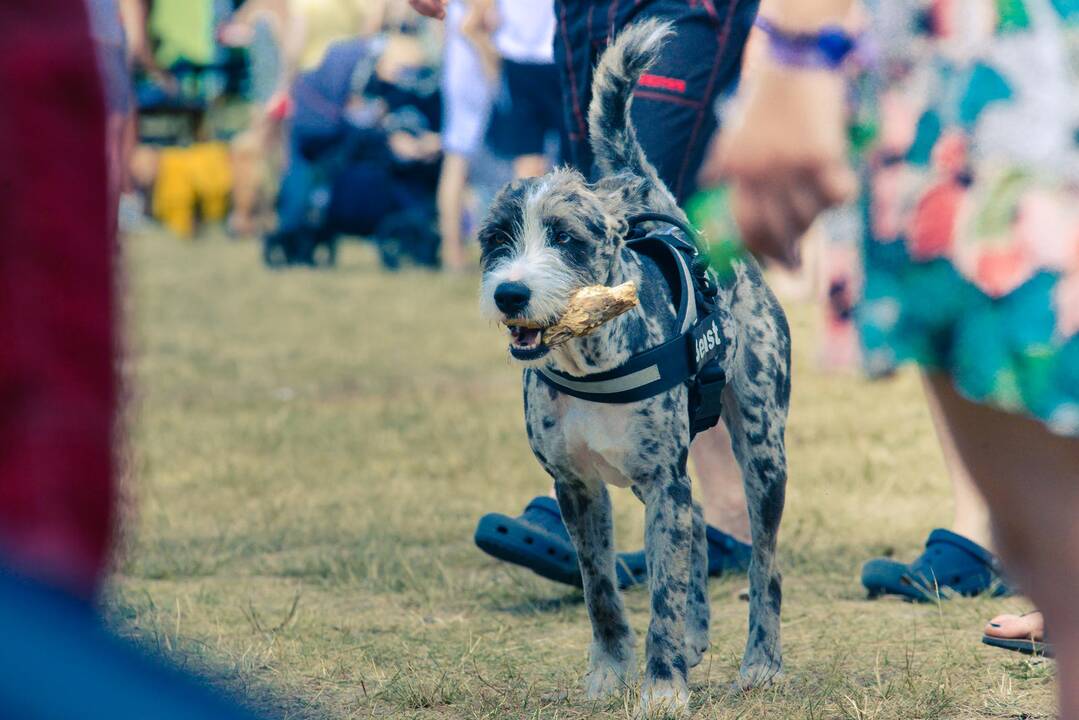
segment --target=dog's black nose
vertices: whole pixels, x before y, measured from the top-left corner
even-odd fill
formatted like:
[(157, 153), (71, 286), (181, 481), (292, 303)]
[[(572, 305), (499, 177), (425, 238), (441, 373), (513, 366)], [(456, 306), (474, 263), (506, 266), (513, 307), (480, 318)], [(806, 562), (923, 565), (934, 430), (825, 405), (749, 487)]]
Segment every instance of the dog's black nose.
[(519, 282), (503, 282), (496, 287), (494, 294), (495, 303), (499, 310), (509, 317), (514, 317), (526, 307), (531, 297), (531, 292), (529, 287)]

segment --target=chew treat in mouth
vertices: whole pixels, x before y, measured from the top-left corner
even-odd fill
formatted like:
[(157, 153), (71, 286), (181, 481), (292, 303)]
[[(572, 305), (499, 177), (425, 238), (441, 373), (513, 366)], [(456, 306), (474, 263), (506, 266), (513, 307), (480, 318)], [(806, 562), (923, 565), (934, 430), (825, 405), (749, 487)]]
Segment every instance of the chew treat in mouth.
[(636, 284), (631, 281), (615, 287), (598, 285), (581, 288), (572, 295), (561, 319), (549, 326), (533, 320), (516, 318), (503, 321), (511, 334), (510, 353), (519, 360), (533, 360), (543, 357), (551, 348), (562, 344), (573, 338), (586, 336), (606, 322), (624, 313), (638, 304)]
[(558, 322), (542, 331), (542, 343), (548, 347), (555, 347), (573, 338), (586, 336), (603, 324), (629, 310), (638, 304), (637, 285), (631, 281), (614, 287), (600, 285), (581, 288), (571, 297), (565, 313)]

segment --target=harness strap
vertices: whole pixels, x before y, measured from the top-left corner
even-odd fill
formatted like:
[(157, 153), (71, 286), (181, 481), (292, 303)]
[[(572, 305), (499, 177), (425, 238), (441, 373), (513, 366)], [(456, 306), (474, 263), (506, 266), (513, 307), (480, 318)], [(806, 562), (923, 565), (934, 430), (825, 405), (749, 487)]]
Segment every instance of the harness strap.
[(683, 383), (694, 372), (687, 364), (690, 355), (686, 347), (686, 335), (680, 335), (671, 340), (633, 357), (620, 367), (610, 371), (589, 375), (582, 378), (572, 376), (544, 366), (539, 367), (542, 379), (566, 394), (583, 399), (603, 403), (627, 403), (646, 399)]
[[(698, 255), (696, 246), (673, 233), (630, 237), (627, 247), (656, 261), (675, 294), (679, 334), (671, 340), (634, 356), (621, 366), (609, 371), (578, 377), (544, 366), (538, 368), (540, 380), (568, 395), (598, 403), (628, 403), (646, 399), (685, 383), (690, 383), (690, 425), (693, 434), (714, 425), (719, 417), (721, 392), (727, 381), (721, 367), (709, 364), (722, 349), (722, 337), (718, 313), (712, 312), (700, 317), (701, 310), (712, 310), (707, 304), (712, 297), (707, 288), (700, 288), (697, 275), (689, 264)], [(657, 213), (644, 213), (630, 218), (631, 229), (645, 222), (661, 222), (678, 228), (690, 238), (693, 231), (676, 218)]]

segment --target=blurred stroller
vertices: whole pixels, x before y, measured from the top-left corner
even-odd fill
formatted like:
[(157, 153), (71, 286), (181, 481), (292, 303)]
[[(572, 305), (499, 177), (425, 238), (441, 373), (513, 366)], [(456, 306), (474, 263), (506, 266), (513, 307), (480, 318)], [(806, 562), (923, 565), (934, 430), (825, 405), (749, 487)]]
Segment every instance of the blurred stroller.
[(277, 200), (278, 228), (264, 238), (263, 259), (268, 266), (307, 265), (334, 266), (338, 239), (343, 234), (369, 238), (377, 244), (383, 265), (395, 270), (405, 261), (428, 267), (438, 267), (439, 239), (435, 229), (435, 191), (439, 169), (440, 151), (437, 127), (441, 112), (435, 73), (418, 65), (393, 68), (388, 79), (375, 69), (397, 39), (351, 39), (332, 45), (318, 68), (297, 78), (293, 92), (293, 110), (288, 163)]

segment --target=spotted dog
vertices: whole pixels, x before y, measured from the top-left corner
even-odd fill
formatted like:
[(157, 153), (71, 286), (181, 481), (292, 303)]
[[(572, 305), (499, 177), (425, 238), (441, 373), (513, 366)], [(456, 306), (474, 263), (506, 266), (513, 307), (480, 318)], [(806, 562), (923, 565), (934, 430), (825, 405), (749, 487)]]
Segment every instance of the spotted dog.
[[(534, 455), (554, 480), (561, 513), (577, 550), (593, 636), (585, 685), (589, 697), (602, 697), (630, 685), (636, 676), (635, 641), (616, 583), (609, 485), (630, 488), (646, 506), (646, 547), (651, 605), (640, 708), (645, 714), (685, 708), (688, 702), (687, 670), (700, 662), (708, 647), (707, 548), (701, 505), (693, 502), (687, 464), (691, 436), (686, 383), (638, 402), (602, 404), (570, 396), (542, 380), (544, 369), (581, 377), (616, 369), (633, 356), (679, 335), (670, 288), (655, 261), (624, 246), (630, 217), (641, 212), (662, 212), (685, 221), (685, 216), (642, 152), (629, 116), (633, 88), (671, 32), (669, 24), (652, 20), (626, 28), (602, 56), (594, 81), (588, 128), (601, 177), (593, 183), (569, 167), (507, 185), (496, 198), (481, 228), (482, 266), (481, 309), (486, 316), (510, 328), (510, 356), (522, 364), (526, 429)], [(753, 539), (748, 641), (739, 674), (743, 688), (766, 683), (781, 672), (780, 629), (781, 579), (774, 557), (786, 483), (784, 434), (789, 397), (789, 329), (784, 315), (751, 257), (737, 261), (727, 279), (719, 281), (718, 322), (704, 342), (719, 346), (727, 384), (722, 394), (723, 414), (744, 479)], [(632, 279), (639, 287), (640, 305), (587, 336), (550, 349), (543, 344), (542, 329), (560, 318), (573, 291), (592, 284), (616, 285)]]

